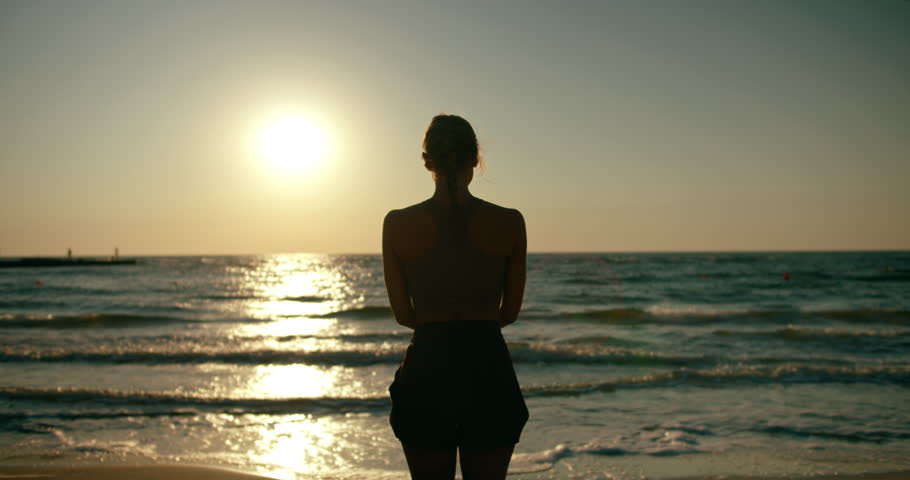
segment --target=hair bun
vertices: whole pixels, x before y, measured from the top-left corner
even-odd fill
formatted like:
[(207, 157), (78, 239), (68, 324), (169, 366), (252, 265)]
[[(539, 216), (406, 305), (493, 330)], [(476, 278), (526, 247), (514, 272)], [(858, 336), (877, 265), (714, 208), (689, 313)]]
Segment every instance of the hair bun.
[(423, 143), (425, 158), (430, 160), (429, 168), (438, 174), (442, 174), (445, 178), (453, 208), (457, 206), (456, 173), (465, 166), (474, 166), (478, 155), (478, 146), (475, 133), (469, 122), (460, 116), (440, 114), (433, 118), (426, 132)]

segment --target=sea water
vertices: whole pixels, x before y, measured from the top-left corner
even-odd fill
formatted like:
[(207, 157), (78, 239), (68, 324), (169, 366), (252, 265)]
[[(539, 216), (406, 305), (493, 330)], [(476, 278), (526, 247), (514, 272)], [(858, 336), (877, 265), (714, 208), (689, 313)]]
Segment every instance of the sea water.
[[(846, 252), (838, 253), (531, 254), (528, 260), (528, 286), (520, 319), (503, 330), (531, 415), (514, 455), (509, 473), (520, 478), (664, 478), (694, 475), (791, 475), (910, 470), (910, 252)], [(0, 270), (0, 465), (130, 463), (183, 463), (217, 465), (284, 478), (407, 478), (407, 466), (388, 422), (388, 388), (411, 334), (395, 322), (388, 307), (379, 255), (290, 254), (259, 256), (147, 257), (132, 265)]]

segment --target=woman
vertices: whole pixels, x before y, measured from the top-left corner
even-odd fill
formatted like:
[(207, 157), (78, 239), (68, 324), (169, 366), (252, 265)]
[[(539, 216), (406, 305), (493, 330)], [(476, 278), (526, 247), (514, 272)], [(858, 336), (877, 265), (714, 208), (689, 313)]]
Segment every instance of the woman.
[(410, 344), (390, 390), (393, 405), (390, 421), (396, 436), (401, 442), (413, 480), (454, 478), (456, 449), (460, 449), (460, 461), (463, 480), (505, 478), (513, 449), (529, 416), (500, 329), (516, 320), (522, 302), (526, 272), (526, 235), (523, 217), (517, 210), (504, 208), (471, 196), (468, 188), (479, 160), (476, 136), (468, 121), (455, 115), (434, 116), (424, 138), (423, 164), (432, 174), (436, 185), (434, 195), (424, 202), (386, 214), (383, 229), (383, 255), (385, 280), (392, 309), (398, 323), (415, 330)]

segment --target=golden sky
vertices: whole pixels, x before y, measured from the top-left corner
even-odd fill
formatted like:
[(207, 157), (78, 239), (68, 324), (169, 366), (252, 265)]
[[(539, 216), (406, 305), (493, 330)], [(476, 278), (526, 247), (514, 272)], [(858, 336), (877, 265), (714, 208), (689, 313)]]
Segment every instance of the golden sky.
[(63, 255), (69, 246), (78, 254), (107, 254), (117, 245), (123, 255), (300, 252), (378, 252), (382, 216), (389, 210), (421, 201), (432, 193), (432, 181), (420, 162), (420, 139), (431, 117), (442, 112), (464, 115), (476, 129), (488, 168), (471, 186), (476, 196), (523, 210), (532, 251), (654, 251), (910, 249), (910, 134), (910, 2), (582, 2), (569, 4), (517, 2), (106, 2), (78, 1), (2, 3), (0, 16), (0, 255)]

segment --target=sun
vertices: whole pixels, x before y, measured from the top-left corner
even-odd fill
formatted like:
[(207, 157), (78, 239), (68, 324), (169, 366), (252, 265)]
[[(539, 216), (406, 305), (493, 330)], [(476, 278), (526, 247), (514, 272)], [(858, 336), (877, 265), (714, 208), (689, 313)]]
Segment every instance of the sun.
[(275, 117), (265, 123), (258, 135), (258, 150), (261, 157), (282, 174), (299, 174), (309, 170), (324, 159), (328, 146), (328, 140), (324, 129), (310, 118), (299, 114), (285, 114)]

